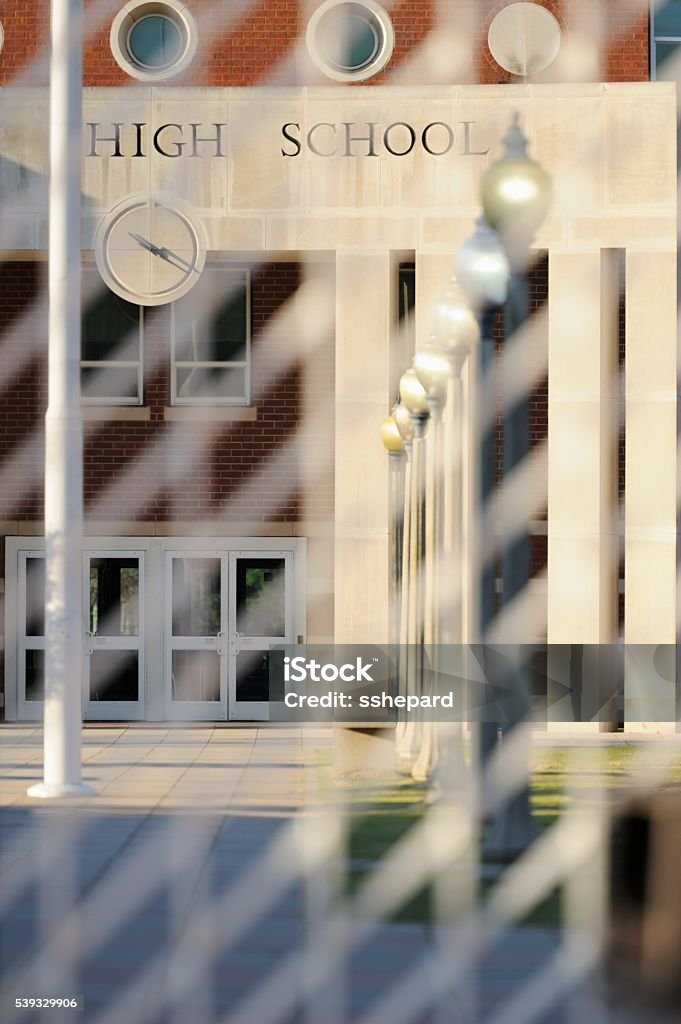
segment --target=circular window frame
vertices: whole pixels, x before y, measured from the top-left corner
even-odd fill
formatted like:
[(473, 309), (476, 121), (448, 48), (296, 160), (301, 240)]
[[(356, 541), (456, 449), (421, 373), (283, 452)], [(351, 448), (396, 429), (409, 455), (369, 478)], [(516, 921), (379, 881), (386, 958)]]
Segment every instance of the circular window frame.
[[(110, 39), (111, 50), (117, 63), (129, 76), (144, 82), (154, 82), (174, 77), (188, 67), (194, 58), (198, 45), (198, 33), (195, 21), (187, 7), (179, 0), (131, 0), (117, 14), (111, 26)], [(135, 58), (129, 45), (130, 34), (137, 23), (151, 16), (165, 17), (178, 28), (182, 41), (179, 55), (169, 63), (158, 67), (143, 64)]]
[[(306, 44), (308, 52), (314, 64), (325, 76), (335, 81), (346, 83), (365, 81), (381, 72), (392, 58), (395, 42), (395, 34), (393, 24), (387, 11), (374, 0), (324, 0), (310, 18), (306, 32)], [(375, 55), (368, 64), (356, 70), (341, 70), (322, 53), (317, 42), (318, 33), (323, 26), (323, 21), (329, 12), (346, 6), (364, 9), (371, 17), (380, 35), (380, 44)]]
[[(178, 28), (176, 21), (165, 14), (156, 13), (145, 13), (134, 21), (127, 31), (126, 42), (126, 46), (128, 53), (132, 56), (135, 61), (137, 66), (143, 70), (159, 73), (175, 66), (176, 62), (181, 59), (183, 51), (182, 40), (182, 30)], [(131, 41), (131, 37), (137, 26), (152, 18), (156, 19), (158, 18), (163, 19), (171, 24), (177, 30), (180, 37), (179, 49), (178, 53), (169, 60), (164, 63), (155, 65), (146, 63), (137, 56), (135, 56)]]

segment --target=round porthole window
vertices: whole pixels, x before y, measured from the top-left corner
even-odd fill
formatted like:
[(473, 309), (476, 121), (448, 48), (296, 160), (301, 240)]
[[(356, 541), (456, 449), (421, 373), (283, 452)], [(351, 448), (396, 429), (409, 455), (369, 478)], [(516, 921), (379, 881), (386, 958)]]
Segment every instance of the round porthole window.
[(148, 15), (133, 23), (128, 35), (128, 51), (135, 61), (142, 67), (154, 69), (166, 68), (172, 65), (180, 58), (182, 51), (182, 34), (175, 22), (163, 15)]
[(115, 59), (125, 72), (141, 81), (152, 81), (173, 76), (186, 68), (195, 54), (197, 43), (196, 27), (192, 16), (180, 0), (164, 0), (160, 3), (147, 0), (131, 0), (118, 14), (114, 20), (111, 31), (111, 46)]
[(394, 30), (388, 14), (379, 4), (369, 0), (354, 1), (344, 0), (326, 0), (315, 12), (309, 22), (306, 37), (308, 50), (314, 62), (325, 75), (337, 81), (361, 81), (371, 77), (383, 69), (392, 55), (394, 44)]

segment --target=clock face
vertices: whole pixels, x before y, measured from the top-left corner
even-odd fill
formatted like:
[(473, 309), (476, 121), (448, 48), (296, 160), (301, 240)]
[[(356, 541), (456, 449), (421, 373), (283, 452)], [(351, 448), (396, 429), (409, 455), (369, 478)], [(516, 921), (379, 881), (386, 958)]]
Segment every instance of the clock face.
[(205, 262), (205, 243), (201, 227), (189, 210), (173, 202), (145, 196), (129, 197), (111, 210), (100, 225), (95, 245), (96, 262), (101, 276), (111, 290), (128, 301), (143, 305), (159, 305), (173, 301), (185, 294), (197, 282)]

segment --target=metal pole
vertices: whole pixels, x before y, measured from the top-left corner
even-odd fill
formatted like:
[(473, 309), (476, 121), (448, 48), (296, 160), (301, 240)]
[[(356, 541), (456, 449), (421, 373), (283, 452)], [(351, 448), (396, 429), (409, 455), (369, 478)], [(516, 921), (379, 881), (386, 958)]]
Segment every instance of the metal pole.
[(80, 402), (80, 204), (82, 40), (82, 0), (52, 0), (51, 31), (49, 246), (49, 319), (48, 404), (45, 435), (46, 641), (44, 714), (44, 781), (28, 790), (29, 796), (58, 797), (93, 792), (81, 783), (82, 667), (82, 534), (83, 530), (82, 425)]
[(400, 643), (400, 586), (402, 574), (403, 542), (403, 497), (404, 483), (403, 464), (406, 460), (404, 452), (389, 452), (390, 511), (390, 563), (391, 569), (390, 582), (391, 586), (390, 599), (389, 634), (389, 643), (391, 647)]
[[(486, 860), (501, 863), (510, 863), (523, 853), (536, 837), (537, 829), (531, 814), (529, 781), (508, 802), (497, 815), (484, 840), (483, 855)], [(512, 408), (508, 400), (503, 402), (503, 421), (504, 449), (503, 466), (504, 480), (529, 455), (529, 397), (526, 393)], [(525, 527), (514, 540), (503, 537), (502, 566), (502, 605), (506, 606), (527, 588), (530, 578), (530, 533)], [(521, 270), (514, 270), (509, 285), (509, 293), (505, 311), (505, 350), (518, 343), (518, 332), (529, 316), (528, 285), (525, 263)], [(513, 688), (518, 696), (517, 705), (505, 735), (526, 720), (530, 713), (529, 666), (521, 642), (518, 657), (511, 675)], [(509, 517), (504, 514), (503, 504), (507, 499), (506, 491), (502, 490), (502, 530), (506, 529)], [(528, 750), (528, 779), (530, 767)]]
[(464, 588), (463, 559), (464, 555), (463, 464), (463, 390), (462, 373), (464, 364), (469, 352), (468, 347), (461, 346), (456, 350), (449, 353), (451, 372), (448, 380), (444, 422), (443, 512), (442, 549), (443, 578), (440, 587), (440, 617), (439, 628), (440, 642), (446, 644), (461, 644), (464, 640), (463, 614)]
[[(423, 577), (424, 555), (424, 447), (427, 418), (412, 416), (414, 427), (411, 458), (411, 488), (410, 533), (407, 640), (407, 671), (406, 682), (407, 694), (420, 695), (422, 691), (423, 671), (424, 582)], [(397, 770), (406, 774), (410, 774), (420, 746), (421, 736), (421, 724), (416, 715), (409, 715), (396, 750)]]
[[(438, 646), (441, 641), (440, 632), (440, 583), (442, 568), (440, 561), (442, 553), (441, 535), (442, 523), (441, 499), (442, 489), (441, 443), (442, 425), (442, 407), (431, 402), (430, 428), (426, 442), (426, 473), (424, 531), (425, 555), (424, 576), (424, 622), (423, 637), (431, 659), (431, 670), (436, 673), (438, 668)], [(424, 782), (429, 779), (437, 763), (438, 755), (436, 730), (432, 721), (426, 720), (421, 723), (421, 738), (419, 750), (412, 771), (412, 776), (416, 782)]]
[[(496, 516), (495, 502), (496, 490), (496, 412), (494, 411), (485, 431), (478, 430), (480, 449), (480, 469), (478, 499), (478, 531), (475, 562), (478, 574), (479, 600), (479, 636), (483, 644), (487, 642), (491, 625), (496, 613), (496, 541), (493, 523)], [(488, 395), (496, 411), (496, 360), (493, 332), (496, 314), (499, 307), (489, 304), (482, 309), (479, 320), (481, 335), (478, 352), (479, 364), (478, 385)], [(479, 730), (479, 751), (480, 766), (483, 771), (497, 742), (498, 723), (482, 720)], [(478, 423), (486, 413), (485, 402), (479, 400), (477, 404)]]
[[(412, 521), (412, 441), (404, 440), (404, 446), (406, 459), (404, 475), (403, 494), (402, 550), (400, 592), (399, 653), (399, 694), (406, 697), (408, 690), (409, 656), (409, 605), (411, 597)], [(407, 723), (407, 714), (400, 711), (396, 728), (396, 758), (406, 760), (409, 755), (409, 749), (403, 745)]]

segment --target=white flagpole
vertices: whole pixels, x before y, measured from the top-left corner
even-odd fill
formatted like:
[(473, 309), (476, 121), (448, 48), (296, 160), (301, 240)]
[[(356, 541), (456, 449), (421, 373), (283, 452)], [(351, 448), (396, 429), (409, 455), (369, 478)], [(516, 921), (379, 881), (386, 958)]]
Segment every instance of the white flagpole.
[(45, 514), (46, 568), (44, 746), (44, 781), (27, 790), (31, 797), (59, 797), (93, 792), (81, 782), (82, 670), (82, 550), (83, 514), (82, 425), (80, 402), (80, 210), (82, 44), (82, 0), (52, 0), (51, 25), (49, 240), (49, 319), (48, 406), (45, 423)]

